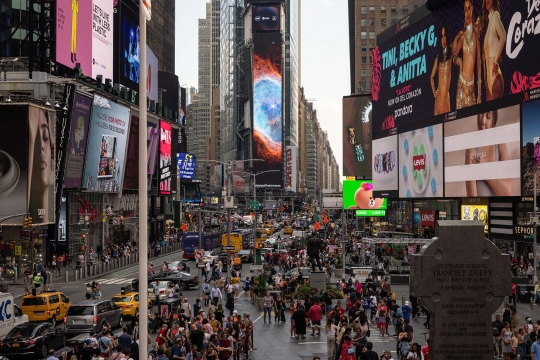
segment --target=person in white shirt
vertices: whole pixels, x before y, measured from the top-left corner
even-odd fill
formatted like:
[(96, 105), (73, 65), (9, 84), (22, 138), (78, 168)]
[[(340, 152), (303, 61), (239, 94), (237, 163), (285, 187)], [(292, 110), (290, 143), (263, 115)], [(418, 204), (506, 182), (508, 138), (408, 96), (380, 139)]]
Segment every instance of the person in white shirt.
[(215, 282), (214, 285), (214, 286), (210, 291), (210, 297), (211, 297), (214, 304), (215, 305), (217, 306), (219, 300), (224, 298), (223, 297), (221, 291), (217, 286)]

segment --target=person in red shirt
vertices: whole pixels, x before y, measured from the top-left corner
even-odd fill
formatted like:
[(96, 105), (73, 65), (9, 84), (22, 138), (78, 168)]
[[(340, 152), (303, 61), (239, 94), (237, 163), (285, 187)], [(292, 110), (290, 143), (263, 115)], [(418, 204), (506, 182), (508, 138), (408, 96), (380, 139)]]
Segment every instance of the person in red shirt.
[(512, 302), (513, 300), (514, 306), (516, 306), (516, 302), (517, 286), (515, 283), (512, 283), (511, 288), (511, 296), (509, 298), (509, 304), (513, 303)]
[(338, 312), (340, 318), (343, 317), (344, 313), (345, 313), (345, 309), (341, 306), (341, 302), (342, 301), (338, 300), (337, 305), (335, 307), (334, 311)]
[(423, 347), (421, 351), (422, 351), (423, 356), (424, 360), (429, 360), (429, 349), (428, 345), (427, 345)]
[[(313, 306), (312, 304), (307, 313), (307, 314), (310, 320), (311, 320), (312, 326), (311, 325), (312, 331), (311, 336), (315, 336), (315, 330), (317, 330), (317, 335), (321, 336), (320, 335), (320, 331), (322, 314), (322, 309), (318, 303), (318, 301), (314, 301)], [(318, 299), (313, 299), (316, 300)]]

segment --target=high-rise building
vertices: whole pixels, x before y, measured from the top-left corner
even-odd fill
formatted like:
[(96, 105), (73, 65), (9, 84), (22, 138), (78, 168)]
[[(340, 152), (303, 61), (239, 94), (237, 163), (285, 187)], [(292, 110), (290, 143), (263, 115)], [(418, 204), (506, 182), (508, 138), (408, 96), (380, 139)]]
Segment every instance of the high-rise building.
[(197, 94), (198, 92), (197, 88), (196, 88), (192, 86), (189, 89), (188, 95), (187, 98), (187, 105), (191, 104), (192, 102), (193, 95)]
[(300, 10), (301, 0), (286, 0), (285, 23), (285, 78), (284, 93), (285, 97), (284, 106), (284, 121), (285, 145), (298, 146), (298, 115), (299, 111), (298, 106), (298, 90), (300, 83), (301, 74), (300, 53)]
[(371, 54), (371, 50), (377, 45), (377, 36), (391, 25), (411, 12), (417, 9), (421, 4), (421, 0), (348, 0), (349, 11), (349, 38), (350, 54), (351, 94), (363, 92), (371, 92), (372, 85), (371, 76), (372, 59)]
[(175, 72), (175, 0), (161, 0), (152, 2), (152, 20), (148, 22), (147, 29), (147, 43), (151, 45), (152, 50), (158, 59), (158, 70), (174, 74)]

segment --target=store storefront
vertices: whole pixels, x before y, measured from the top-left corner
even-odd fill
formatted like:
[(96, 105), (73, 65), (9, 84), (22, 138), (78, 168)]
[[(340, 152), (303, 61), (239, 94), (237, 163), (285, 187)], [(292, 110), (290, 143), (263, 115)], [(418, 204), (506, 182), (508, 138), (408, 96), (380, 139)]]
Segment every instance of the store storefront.
[(4, 226), (2, 230), (2, 235), (0, 238), (0, 267), (2, 267), (2, 273), (11, 276), (15, 268), (19, 269), (19, 274), (27, 268), (33, 269), (40, 262), (43, 264), (46, 251), (46, 245), (48, 242), (48, 226), (35, 226), (31, 235), (30, 230), (24, 230), (20, 227), (12, 226)]

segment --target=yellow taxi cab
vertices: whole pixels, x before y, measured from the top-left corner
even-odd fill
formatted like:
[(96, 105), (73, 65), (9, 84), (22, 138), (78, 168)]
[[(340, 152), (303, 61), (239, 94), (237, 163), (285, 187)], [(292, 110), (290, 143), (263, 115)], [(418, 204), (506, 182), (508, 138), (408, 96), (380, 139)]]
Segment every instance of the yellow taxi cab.
[(272, 235), (274, 232), (274, 228), (272, 227), (268, 227), (266, 228), (265, 229), (265, 230), (267, 234), (268, 235)]
[(21, 309), (23, 314), (27, 315), (30, 322), (44, 322), (48, 321), (55, 326), (58, 320), (62, 321), (65, 316), (71, 304), (70, 300), (64, 293), (57, 291), (43, 291), (39, 288), (37, 289), (32, 289), (32, 294), (30, 295), (23, 296)]
[[(121, 292), (113, 296), (111, 300), (119, 307), (121, 308), (123, 316), (127, 316), (136, 317), (139, 315), (139, 293), (137, 292), (131, 291), (131, 286), (130, 285), (121, 288)], [(149, 305), (153, 302), (148, 298), (148, 303)]]
[(292, 227), (290, 226), (285, 226), (283, 232), (284, 234), (288, 234), (292, 235), (293, 231)]

